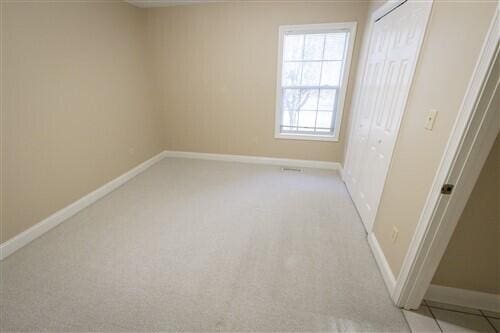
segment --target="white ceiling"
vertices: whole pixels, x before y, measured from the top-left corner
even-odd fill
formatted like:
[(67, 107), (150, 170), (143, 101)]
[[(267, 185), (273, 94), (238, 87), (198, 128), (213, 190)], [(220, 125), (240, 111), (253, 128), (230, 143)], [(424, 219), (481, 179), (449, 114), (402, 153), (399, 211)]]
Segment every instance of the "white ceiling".
[(137, 7), (143, 8), (162, 7), (170, 6), (183, 5), (198, 4), (205, 3), (222, 2), (219, 0), (124, 0), (128, 3)]

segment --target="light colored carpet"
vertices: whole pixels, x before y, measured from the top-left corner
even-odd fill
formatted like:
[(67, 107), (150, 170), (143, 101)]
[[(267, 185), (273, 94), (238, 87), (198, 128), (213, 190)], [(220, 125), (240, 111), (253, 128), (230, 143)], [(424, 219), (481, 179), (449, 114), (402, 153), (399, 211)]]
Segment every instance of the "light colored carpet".
[(336, 172), (305, 169), (303, 173), (281, 171), (281, 167), (181, 159), (166, 159), (6, 259), (1, 264), (1, 328), (5, 331), (355, 331), (398, 332), (409, 331), (401, 311), (392, 305), (366, 241), (364, 230), (344, 186)]

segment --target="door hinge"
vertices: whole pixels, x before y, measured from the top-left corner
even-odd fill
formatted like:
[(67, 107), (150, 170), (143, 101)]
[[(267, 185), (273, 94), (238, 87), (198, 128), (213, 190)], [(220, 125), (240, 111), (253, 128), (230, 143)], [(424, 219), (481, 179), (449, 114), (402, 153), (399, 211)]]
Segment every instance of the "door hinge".
[(449, 184), (444, 184), (441, 189), (441, 194), (448, 195), (450, 195), (452, 193), (454, 186), (455, 185)]

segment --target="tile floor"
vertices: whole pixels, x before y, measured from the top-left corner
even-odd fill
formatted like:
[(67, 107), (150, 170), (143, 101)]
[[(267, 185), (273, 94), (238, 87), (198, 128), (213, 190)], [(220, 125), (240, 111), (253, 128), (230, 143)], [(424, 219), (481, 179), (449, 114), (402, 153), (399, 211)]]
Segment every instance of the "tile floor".
[(500, 313), (493, 312), (469, 308), (430, 301), (424, 301), (422, 305), (418, 310), (412, 311), (402, 310), (413, 333), (424, 332), (428, 333), (441, 332), (447, 333), (454, 332), (499, 332), (500, 328)]

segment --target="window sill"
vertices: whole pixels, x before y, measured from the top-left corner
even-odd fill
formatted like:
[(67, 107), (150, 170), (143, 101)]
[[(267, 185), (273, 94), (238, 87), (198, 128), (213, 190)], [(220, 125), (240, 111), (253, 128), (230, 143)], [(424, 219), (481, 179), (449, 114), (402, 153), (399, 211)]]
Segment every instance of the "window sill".
[(339, 141), (338, 136), (334, 135), (335, 136), (329, 135), (313, 135), (301, 134), (297, 134), (285, 133), (287, 134), (280, 133), (276, 133), (275, 135), (275, 139), (288, 139), (295, 140), (316, 141), (322, 141), (337, 142)]

